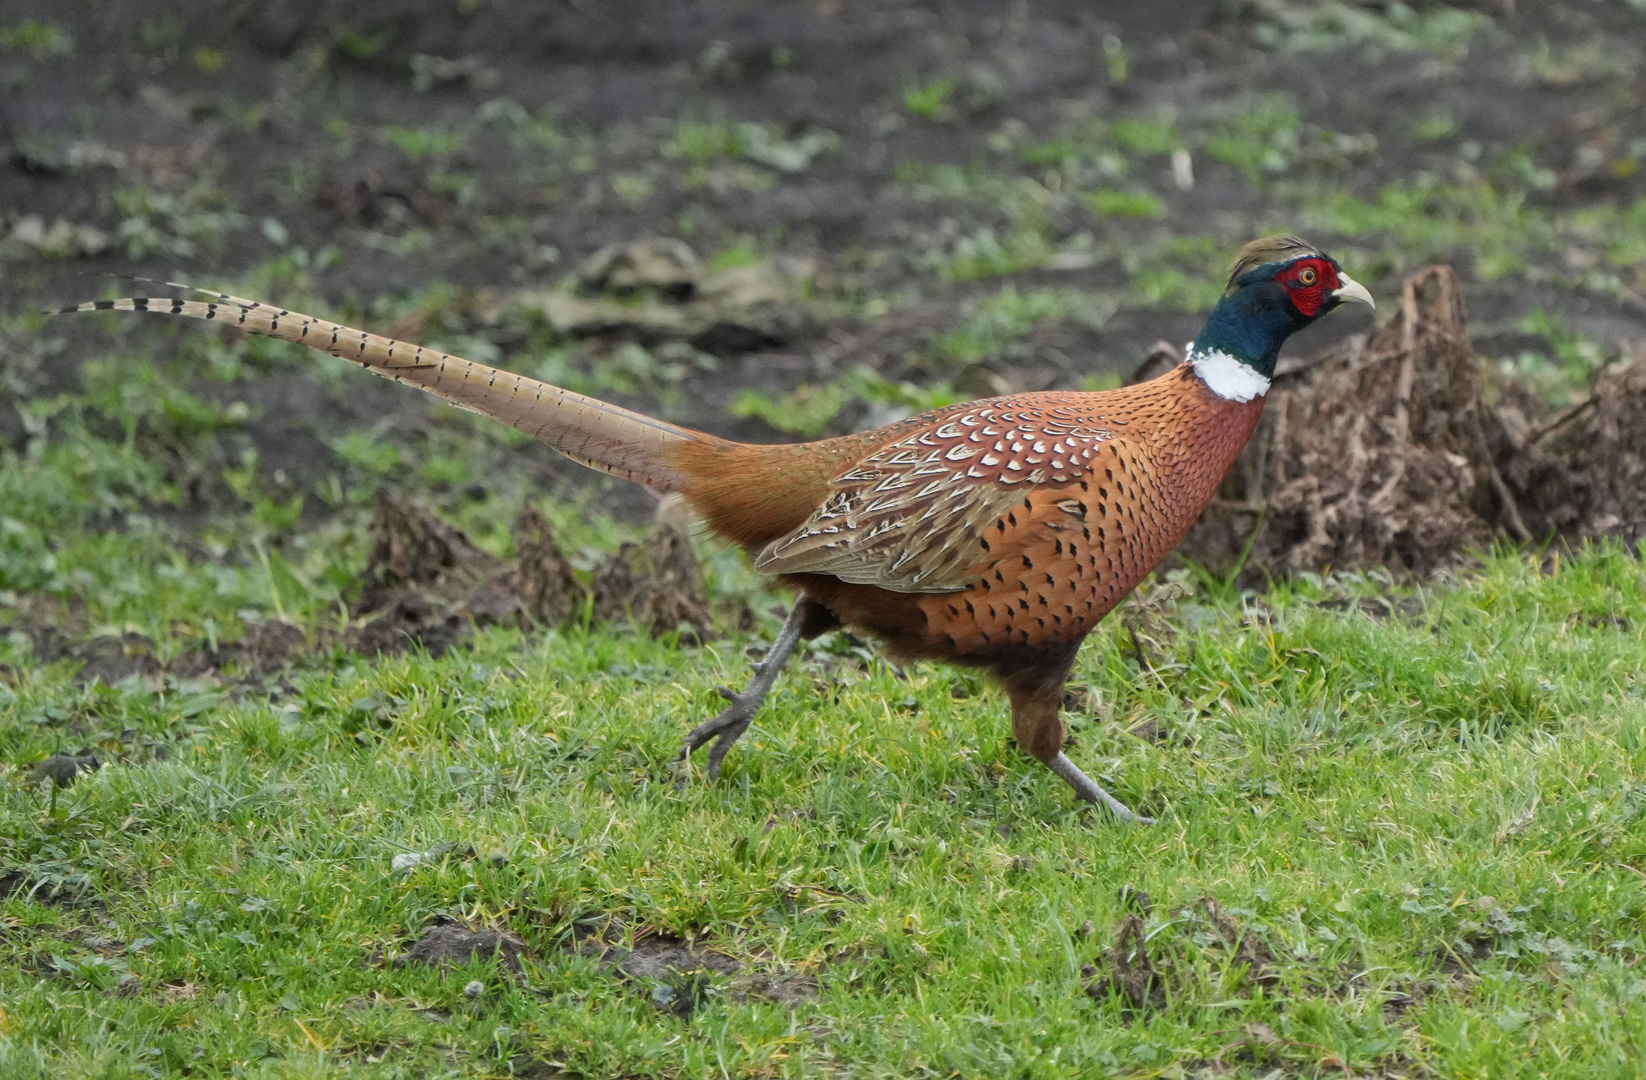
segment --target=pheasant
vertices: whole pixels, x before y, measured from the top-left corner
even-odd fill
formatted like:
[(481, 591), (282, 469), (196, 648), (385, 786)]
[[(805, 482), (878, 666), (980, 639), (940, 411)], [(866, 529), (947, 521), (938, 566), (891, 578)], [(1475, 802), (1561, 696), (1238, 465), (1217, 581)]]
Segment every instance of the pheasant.
[(746, 730), (798, 642), (842, 625), (868, 632), (896, 659), (931, 659), (986, 669), (1007, 691), (1015, 741), (1069, 784), (1080, 799), (1107, 807), (1120, 820), (1148, 823), (1088, 777), (1063, 753), (1062, 690), (1083, 639), (1180, 541), (1209, 502), (1258, 423), (1280, 348), (1288, 336), (1348, 300), (1373, 305), (1373, 297), (1328, 255), (1294, 236), (1255, 240), (1240, 252), (1224, 293), (1178, 367), (1151, 381), (1113, 391), (1028, 393), (967, 402), (848, 436), (800, 444), (758, 445), (729, 441), (482, 364), (242, 298), (189, 288), (207, 300), (130, 298), (81, 304), (58, 312), (125, 310), (197, 318), (308, 345), (513, 426), (591, 468), (682, 496), (711, 531), (749, 551), (757, 567), (799, 596), (748, 686), (738, 694), (719, 687), (729, 705), (687, 734), (678, 763), (711, 741), (706, 773), (713, 782), (728, 750)]

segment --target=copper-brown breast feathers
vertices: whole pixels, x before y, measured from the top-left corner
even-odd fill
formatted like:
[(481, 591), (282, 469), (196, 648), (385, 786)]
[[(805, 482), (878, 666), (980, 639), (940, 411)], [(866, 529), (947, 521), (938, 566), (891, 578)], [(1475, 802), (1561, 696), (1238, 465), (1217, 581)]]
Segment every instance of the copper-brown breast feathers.
[(962, 405), (935, 415), (931, 423), (865, 457), (833, 479), (828, 499), (804, 524), (768, 545), (756, 558), (756, 569), (773, 574), (816, 573), (905, 593), (943, 593), (966, 589), (990, 554), (986, 531), (1039, 486), (1072, 484), (1086, 469), (1098, 447), (1112, 436), (1109, 424), (1090, 410), (1041, 394)]
[(1159, 560), (1172, 543), (1170, 514), (1155, 498), (1160, 475), (1149, 455), (1138, 446), (1119, 438), (1106, 442), (1094, 456), (1089, 470), (1067, 489), (1035, 492), (984, 532), (995, 540), (990, 560), (980, 568), (971, 587), (960, 594), (922, 598), (930, 633), (947, 639), (954, 654), (986, 653), (1016, 646), (1038, 646), (1057, 641), (1079, 641)]

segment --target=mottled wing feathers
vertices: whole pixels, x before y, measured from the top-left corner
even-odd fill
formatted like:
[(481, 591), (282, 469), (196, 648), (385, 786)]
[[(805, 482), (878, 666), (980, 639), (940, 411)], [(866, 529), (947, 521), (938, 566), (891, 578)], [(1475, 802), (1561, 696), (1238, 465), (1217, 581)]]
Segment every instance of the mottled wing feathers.
[(756, 558), (756, 569), (772, 574), (815, 573), (904, 593), (940, 593), (964, 590), (991, 556), (987, 531), (1019, 510), (1036, 487), (1073, 483), (1085, 470), (1099, 445), (1112, 437), (1108, 425), (1088, 408), (1060, 403), (1051, 395), (1021, 395), (951, 408), (932, 415), (929, 422), (862, 458), (834, 478), (824, 504), (801, 526), (767, 545)]

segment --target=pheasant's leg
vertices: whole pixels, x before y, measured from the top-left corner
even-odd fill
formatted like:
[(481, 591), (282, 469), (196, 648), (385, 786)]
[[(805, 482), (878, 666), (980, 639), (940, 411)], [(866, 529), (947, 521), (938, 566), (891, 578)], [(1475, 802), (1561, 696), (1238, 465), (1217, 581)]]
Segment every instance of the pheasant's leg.
[(1135, 813), (1087, 776), (1060, 751), (1046, 763), (1055, 773), (1069, 783), (1079, 797), (1091, 803), (1104, 805), (1121, 821), (1130, 823), (1153, 824), (1156, 819)]
[(1021, 747), (1046, 765), (1073, 788), (1078, 797), (1088, 802), (1106, 807), (1121, 822), (1152, 824), (1154, 819), (1133, 812), (1080, 770), (1062, 751), (1064, 727), (1059, 716), (1063, 687), (1073, 660), (1072, 650), (1066, 660), (1058, 664), (1019, 670), (1002, 676), (1013, 708), (1013, 734)]
[[(707, 776), (710, 781), (717, 779), (726, 753), (747, 728), (772, 687), (799, 639), (813, 603), (802, 596), (793, 608), (765, 657), (753, 666), (755, 675), (740, 694), (723, 687), (715, 688), (730, 704), (720, 714), (690, 731), (676, 760), (682, 762), (711, 739), (716, 740), (707, 759)], [(687, 774), (683, 770), (676, 785), (683, 785)]]

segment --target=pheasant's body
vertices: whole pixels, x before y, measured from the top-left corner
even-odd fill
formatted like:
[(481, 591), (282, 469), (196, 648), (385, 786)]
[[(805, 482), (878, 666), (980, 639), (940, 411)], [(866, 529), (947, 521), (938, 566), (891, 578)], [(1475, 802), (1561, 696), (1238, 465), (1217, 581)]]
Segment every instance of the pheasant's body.
[[(956, 591), (907, 593), (923, 624), (919, 643), (891, 642), (900, 651), (988, 664), (994, 657), (1079, 641), (1175, 547), (1206, 505), (1261, 416), (1262, 398), (1239, 404), (1216, 398), (1187, 366), (1135, 388), (1098, 394), (1035, 394), (970, 403), (923, 425), (893, 447), (934, 445), (943, 457), (984, 444), (979, 471), (998, 474), (985, 480), (997, 484), (1019, 470), (1024, 478), (1003, 490), (1004, 498), (974, 503), (939, 524), (930, 536), (898, 519), (888, 531), (941, 550), (948, 582), (963, 585)], [(887, 522), (880, 516), (858, 530), (865, 533)], [(760, 560), (782, 569), (780, 556)]]
[[(977, 401), (914, 417), (872, 434), (889, 436), (805, 499), (819, 510), (782, 534), (755, 537), (757, 568), (782, 574), (784, 582), (845, 624), (869, 632), (901, 659), (938, 659), (988, 668), (1013, 696), (1014, 734), (1025, 750), (1048, 762), (1061, 751), (1064, 733), (1058, 714), (1063, 684), (1083, 638), (1181, 541), (1211, 498), (1262, 416), (1263, 397), (1240, 403), (1219, 397), (1185, 364), (1150, 383), (1105, 393), (1040, 393)], [(712, 523), (722, 514), (748, 520), (735, 505), (699, 505)]]
[[(1203, 509), (1262, 415), (1262, 397), (1242, 403), (1219, 398), (1185, 365), (1150, 383), (1105, 393), (1040, 393), (977, 401), (909, 418), (888, 428), (838, 441), (866, 451), (838, 473), (795, 492), (795, 504), (814, 508), (802, 522), (770, 519), (763, 533), (738, 536), (754, 553), (757, 566), (821, 601), (849, 624), (874, 631), (898, 654), (988, 665), (996, 657), (1078, 641), (1178, 543)], [(687, 486), (686, 493), (711, 524), (752, 519), (734, 491)]]
[[(781, 447), (733, 443), (466, 360), (243, 299), (105, 301), (73, 308), (148, 311), (218, 321), (313, 346), (517, 427), (591, 467), (683, 495), (712, 530), (749, 550), (759, 570), (776, 575), (802, 598), (752, 686), (723, 714), (688, 735), (687, 752), (715, 737), (710, 773), (748, 722), (796, 639), (842, 624), (869, 632), (898, 657), (939, 659), (987, 668), (999, 678), (1012, 698), (1014, 734), (1025, 749), (1053, 767), (1084, 797), (1131, 815), (1062, 756), (1061, 686), (1083, 637), (1176, 546), (1202, 511), (1257, 425), (1279, 341), (1342, 299), (1371, 299), (1328, 258), (1285, 237), (1253, 244), (1237, 267), (1231, 288), (1183, 365), (1150, 383), (1104, 393), (1046, 392), (969, 402), (843, 438)], [(1290, 307), (1289, 322), (1265, 328), (1271, 280)], [(1253, 329), (1254, 341), (1225, 340), (1224, 324)]]

